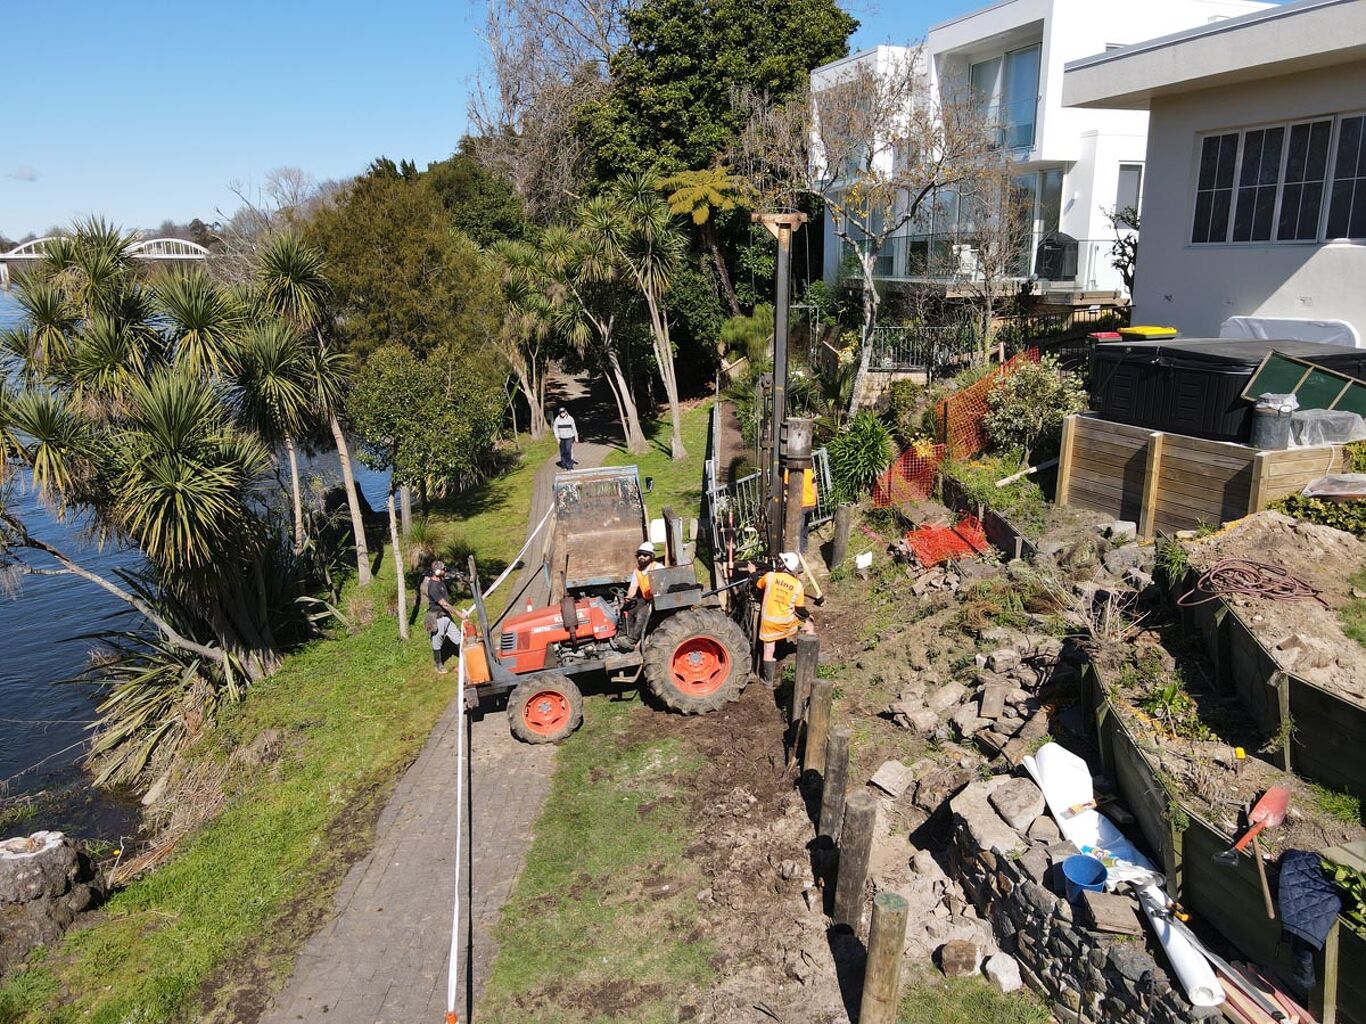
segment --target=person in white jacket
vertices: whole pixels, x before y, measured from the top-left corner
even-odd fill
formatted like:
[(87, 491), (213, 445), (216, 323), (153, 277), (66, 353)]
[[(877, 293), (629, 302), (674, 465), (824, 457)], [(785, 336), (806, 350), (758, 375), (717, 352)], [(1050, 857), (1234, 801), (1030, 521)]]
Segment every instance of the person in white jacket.
[(573, 446), (579, 439), (577, 428), (575, 420), (562, 405), (558, 410), (553, 422), (553, 429), (559, 444), (560, 457), (558, 464), (560, 468), (567, 470), (573, 469), (575, 463), (572, 457)]

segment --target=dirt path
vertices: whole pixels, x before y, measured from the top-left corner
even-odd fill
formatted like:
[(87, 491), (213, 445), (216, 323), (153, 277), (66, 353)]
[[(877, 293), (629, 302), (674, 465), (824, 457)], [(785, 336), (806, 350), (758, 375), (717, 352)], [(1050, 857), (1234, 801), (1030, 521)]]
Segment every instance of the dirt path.
[[(453, 700), (381, 816), (375, 849), (351, 869), (337, 894), (334, 914), (301, 950), (291, 979), (259, 1021), (266, 1024), (325, 1019), (334, 1024), (396, 1024), (441, 1020), (446, 1008), (455, 842), (454, 794), (457, 715)], [(465, 847), (473, 856), (466, 864), (458, 1011), (468, 1021), (496, 951), (491, 932), (521, 868), (554, 771), (554, 748), (524, 746), (510, 736), (503, 713), (495, 711), (468, 724), (469, 763)], [(573, 453), (580, 467), (599, 465), (610, 450), (610, 395), (604, 420), (603, 395), (577, 378), (555, 377), (551, 382), (551, 406), (563, 401), (577, 421), (582, 440)], [(535, 526), (548, 508), (557, 455), (537, 470), (528, 526)], [(513, 592), (540, 567), (532, 565), (513, 586)]]

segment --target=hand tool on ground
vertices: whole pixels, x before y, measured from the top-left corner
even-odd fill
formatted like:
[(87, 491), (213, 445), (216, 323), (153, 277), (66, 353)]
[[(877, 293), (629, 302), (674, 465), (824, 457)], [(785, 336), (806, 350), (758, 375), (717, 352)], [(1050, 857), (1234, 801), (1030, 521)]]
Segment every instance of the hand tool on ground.
[(1243, 836), (1229, 849), (1215, 855), (1215, 861), (1228, 866), (1235, 866), (1238, 861), (1238, 856), (1256, 837), (1263, 829), (1278, 827), (1284, 820), (1287, 812), (1290, 793), (1285, 787), (1273, 786), (1268, 789), (1253, 807), (1248, 817), (1251, 826)]
[(799, 551), (797, 555), (807, 578), (811, 584), (814, 592), (814, 602), (819, 606), (824, 604), (824, 596), (818, 583), (803, 554)]
[(1226, 961), (1210, 950), (1190, 929), (1175, 912), (1176, 905), (1171, 902), (1167, 908), (1158, 912), (1160, 916), (1174, 918), (1178, 923), (1172, 927), (1180, 927), (1184, 935), (1194, 949), (1207, 959), (1220, 975), (1220, 980), (1235, 987), (1257, 1005), (1259, 1009), (1276, 1021), (1286, 1021), (1288, 1016), (1283, 1009), (1266, 999), (1258, 989)]
[(1273, 901), (1268, 882), (1263, 858), (1259, 841), (1254, 835), (1252, 842), (1253, 852), (1268, 919), (1274, 921), (1276, 917)]

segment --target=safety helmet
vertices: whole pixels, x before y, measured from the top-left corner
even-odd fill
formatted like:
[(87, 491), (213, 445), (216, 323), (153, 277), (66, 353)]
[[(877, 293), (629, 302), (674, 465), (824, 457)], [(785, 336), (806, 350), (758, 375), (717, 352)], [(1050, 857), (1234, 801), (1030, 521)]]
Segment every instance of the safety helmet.
[(782, 566), (789, 572), (795, 574), (799, 567), (800, 563), (799, 556), (794, 552), (789, 551), (783, 552), (779, 555), (779, 560)]
[(644, 554), (653, 558), (655, 554), (654, 546), (649, 542), (642, 542), (635, 551), (639, 555)]

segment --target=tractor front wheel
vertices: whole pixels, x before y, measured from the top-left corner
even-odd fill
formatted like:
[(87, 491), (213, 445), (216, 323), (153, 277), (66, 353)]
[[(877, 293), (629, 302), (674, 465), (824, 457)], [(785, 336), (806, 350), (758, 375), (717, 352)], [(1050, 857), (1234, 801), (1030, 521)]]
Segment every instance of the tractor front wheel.
[(511, 731), (516, 738), (531, 744), (559, 743), (573, 733), (581, 724), (583, 716), (583, 699), (580, 691), (574, 683), (562, 675), (555, 674), (522, 681), (508, 697), (507, 711)]
[(645, 674), (651, 690), (669, 709), (686, 714), (699, 714), (716, 710), (738, 697), (748, 679), (750, 662), (749, 645), (739, 625), (715, 608), (694, 608), (674, 614), (650, 633), (645, 642)]

